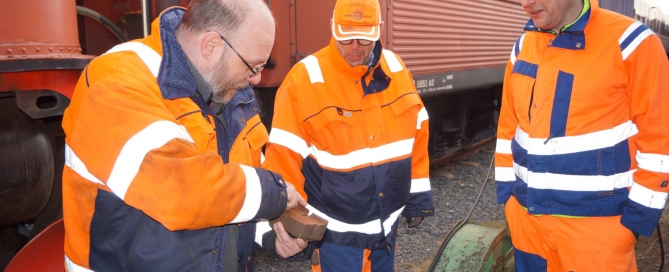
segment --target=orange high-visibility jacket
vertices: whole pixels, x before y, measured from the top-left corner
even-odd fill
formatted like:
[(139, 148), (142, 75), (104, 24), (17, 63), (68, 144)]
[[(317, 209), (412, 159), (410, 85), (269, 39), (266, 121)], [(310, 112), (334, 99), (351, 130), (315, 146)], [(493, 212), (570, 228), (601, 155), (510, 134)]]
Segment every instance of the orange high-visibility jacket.
[(380, 42), (375, 44), (372, 70), (364, 65), (351, 67), (341, 55), (332, 38), (329, 46), (304, 59), (292, 68), (277, 92), (274, 117), (264, 165), (270, 170), (281, 174), (294, 184), (300, 193), (307, 198), (310, 210), (329, 221), (323, 240), (330, 243), (372, 249), (394, 245), (399, 216), (416, 217), (433, 215), (432, 193), (429, 181), (428, 136), (428, 116), (414, 85), (410, 74), (399, 57), (389, 50), (382, 50)]
[[(227, 232), (223, 225), (277, 217), (284, 209), (287, 201), (285, 186), (279, 175), (259, 168), (262, 148), (269, 136), (257, 113), (258, 107), (251, 88), (239, 90), (222, 114), (214, 113), (196, 90), (196, 84), (187, 62), (187, 57), (176, 40), (175, 31), (184, 13), (184, 9), (176, 8), (164, 12), (152, 25), (152, 35), (142, 39), (121, 44), (93, 60), (84, 71), (77, 85), (70, 105), (64, 114), (63, 126), (66, 137), (66, 164), (63, 176), (63, 209), (66, 234), (65, 245), (65, 260), (68, 271), (105, 270), (130, 271), (220, 271), (223, 264)], [(240, 249), (235, 245), (234, 261), (236, 266), (239, 252), (240, 266), (251, 272), (255, 223), (240, 225)]]
[(659, 219), (667, 199), (669, 172), (669, 113), (666, 109), (669, 104), (669, 64), (659, 39), (648, 27), (637, 21), (598, 7), (596, 0), (590, 0), (591, 7), (572, 25), (557, 36), (547, 31), (538, 30), (530, 19), (525, 28), (526, 33), (519, 38), (512, 51), (506, 70), (496, 152), (496, 173), (498, 201), (503, 204), (512, 194), (532, 214), (551, 214), (577, 216), (605, 216), (622, 215), (621, 223), (634, 232), (650, 237)]

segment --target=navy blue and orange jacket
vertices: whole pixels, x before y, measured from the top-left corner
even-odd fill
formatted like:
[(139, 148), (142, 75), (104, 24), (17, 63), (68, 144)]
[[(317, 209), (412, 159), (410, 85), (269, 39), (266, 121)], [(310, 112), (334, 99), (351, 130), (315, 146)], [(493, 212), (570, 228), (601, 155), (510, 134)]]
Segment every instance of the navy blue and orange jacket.
[(277, 92), (274, 117), (263, 166), (282, 175), (307, 199), (309, 210), (329, 221), (323, 241), (343, 245), (369, 249), (384, 248), (395, 243), (399, 215), (415, 217), (432, 216), (434, 210), (429, 180), (428, 137), (428, 115), (414, 86), (411, 75), (402, 62), (393, 52), (382, 49), (379, 42), (373, 50), (373, 63), (370, 67), (363, 65), (351, 67), (339, 52), (333, 38), (329, 46), (304, 59), (292, 68)]
[[(258, 115), (258, 105), (250, 87), (237, 92), (222, 114), (214, 113), (199, 94), (185, 54), (176, 40), (175, 31), (183, 16), (184, 9), (175, 8), (165, 11), (152, 25), (152, 36), (116, 46), (90, 63), (77, 84), (71, 104), (64, 114), (63, 125), (66, 136), (66, 165), (63, 176), (63, 206), (65, 229), (65, 263), (68, 271), (219, 271), (223, 269), (225, 247), (228, 233), (224, 225), (277, 217), (285, 208), (287, 199), (285, 185), (280, 175), (259, 168), (262, 149), (269, 136)], [(240, 225), (234, 259), (242, 270), (251, 271), (253, 244), (256, 239), (255, 222)]]
[(596, 0), (590, 1), (580, 18), (558, 35), (537, 28), (530, 19), (525, 27), (526, 33), (519, 38), (512, 51), (506, 70), (496, 152), (496, 175), (498, 201), (504, 204), (512, 194), (532, 214), (547, 214), (573, 216), (609, 216), (622, 215), (621, 223), (632, 231), (650, 237), (658, 222), (667, 199), (669, 174), (669, 115), (666, 110), (669, 100), (669, 65), (660, 40), (648, 27), (633, 19), (599, 8)]

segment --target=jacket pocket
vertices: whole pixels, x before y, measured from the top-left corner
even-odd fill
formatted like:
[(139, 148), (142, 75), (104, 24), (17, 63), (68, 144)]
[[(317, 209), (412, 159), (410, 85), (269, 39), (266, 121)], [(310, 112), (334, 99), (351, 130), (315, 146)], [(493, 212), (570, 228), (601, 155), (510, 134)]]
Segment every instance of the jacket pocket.
[(348, 154), (353, 148), (365, 146), (360, 143), (362, 136), (355, 125), (355, 114), (359, 114), (359, 111), (345, 109), (340, 107), (332, 106), (324, 109), (308, 118), (304, 122), (304, 127), (308, 136), (310, 137), (311, 142), (318, 150), (325, 151), (333, 155), (337, 155)]

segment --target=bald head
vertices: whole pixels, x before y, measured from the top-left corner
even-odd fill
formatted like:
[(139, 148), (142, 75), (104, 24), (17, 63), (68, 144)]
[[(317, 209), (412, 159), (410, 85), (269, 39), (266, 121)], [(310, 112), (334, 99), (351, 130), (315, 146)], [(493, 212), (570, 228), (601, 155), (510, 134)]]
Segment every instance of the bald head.
[(188, 32), (183, 34), (196, 35), (203, 32), (210, 31), (215, 31), (222, 34), (233, 35), (246, 23), (253, 17), (258, 18), (258, 17), (268, 19), (274, 24), (274, 19), (264, 0), (192, 0), (189, 4), (179, 28), (179, 32)]

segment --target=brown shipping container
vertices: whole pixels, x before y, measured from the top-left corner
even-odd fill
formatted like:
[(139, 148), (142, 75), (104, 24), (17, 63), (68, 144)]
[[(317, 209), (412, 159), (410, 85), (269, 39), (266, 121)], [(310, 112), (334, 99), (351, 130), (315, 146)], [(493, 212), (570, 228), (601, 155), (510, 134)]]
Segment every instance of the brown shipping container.
[[(385, 29), (382, 38), (385, 48), (398, 53), (414, 76), (418, 90), (424, 98), (437, 96), (460, 91), (502, 84), (505, 65), (514, 43), (523, 32), (523, 27), (528, 19), (517, 1), (511, 0), (380, 0)], [(271, 1), (270, 6), (277, 20), (276, 38), (272, 56), (275, 66), (263, 72), (263, 79), (259, 87), (277, 87), (293, 64), (327, 45), (331, 36), (330, 26), (335, 0), (291, 0), (287, 1)]]

